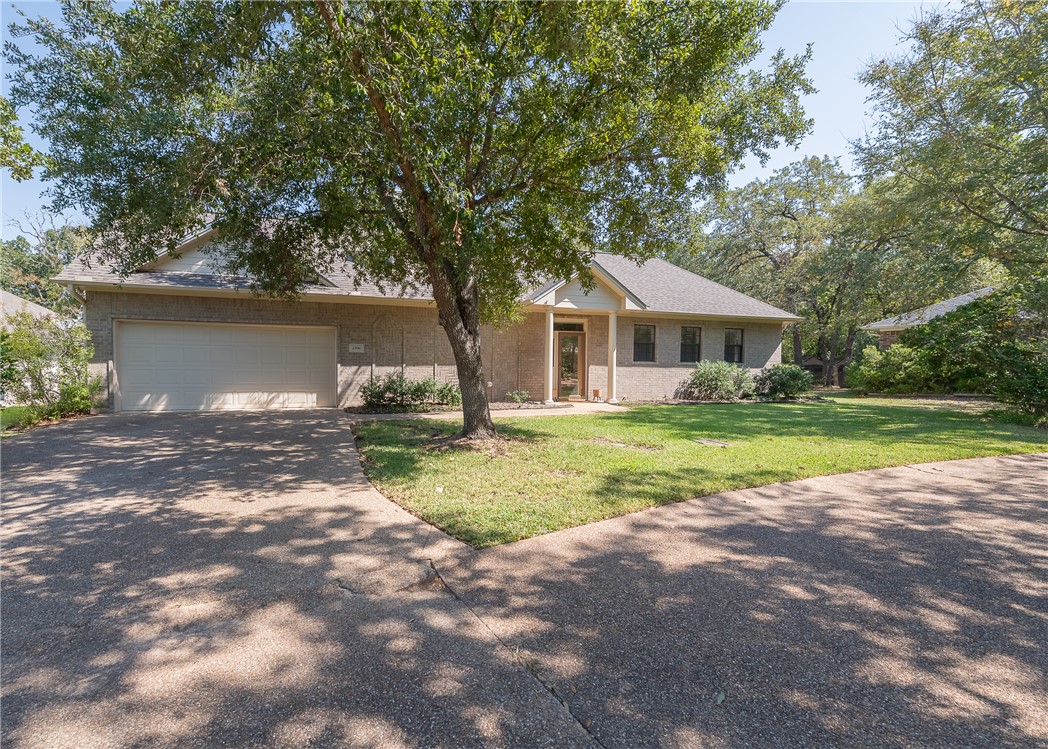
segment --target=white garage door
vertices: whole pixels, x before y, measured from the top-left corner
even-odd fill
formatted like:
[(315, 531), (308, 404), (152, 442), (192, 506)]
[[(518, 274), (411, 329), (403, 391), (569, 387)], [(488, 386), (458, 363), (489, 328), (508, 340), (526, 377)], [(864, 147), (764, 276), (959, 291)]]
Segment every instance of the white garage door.
[(172, 323), (120, 322), (117, 326), (116, 366), (119, 410), (182, 411), (330, 407), (335, 405), (336, 353), (335, 329), (299, 326), (273, 326)]

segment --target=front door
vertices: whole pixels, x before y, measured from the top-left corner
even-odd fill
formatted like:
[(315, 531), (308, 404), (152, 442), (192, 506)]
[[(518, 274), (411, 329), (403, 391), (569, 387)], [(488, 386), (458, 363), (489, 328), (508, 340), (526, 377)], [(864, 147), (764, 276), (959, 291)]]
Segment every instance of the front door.
[(558, 384), (557, 397), (561, 399), (576, 398), (585, 398), (585, 334), (578, 332), (563, 332), (557, 332), (557, 362)]

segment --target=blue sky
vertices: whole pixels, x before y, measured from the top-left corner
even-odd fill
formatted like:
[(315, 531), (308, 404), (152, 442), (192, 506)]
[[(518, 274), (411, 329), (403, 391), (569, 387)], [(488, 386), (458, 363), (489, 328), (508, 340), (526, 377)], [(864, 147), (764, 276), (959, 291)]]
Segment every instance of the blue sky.
[[(747, 160), (732, 176), (731, 183), (738, 186), (807, 155), (838, 156), (846, 167), (851, 166), (848, 142), (862, 135), (867, 124), (865, 99), (867, 92), (856, 80), (856, 75), (870, 58), (898, 52), (899, 26), (904, 28), (919, 14), (922, 4), (918, 2), (848, 2), (841, 0), (821, 2), (795, 0), (783, 8), (763, 39), (767, 50), (782, 48), (791, 53), (800, 53), (810, 41), (813, 45), (813, 58), (807, 70), (819, 92), (804, 99), (807, 115), (815, 120), (813, 131), (797, 148), (779, 148), (763, 168), (755, 158)], [(27, 212), (37, 211), (48, 202), (39, 194), (46, 186), (38, 180), (21, 183), (15, 182), (4, 172), (0, 186), (0, 231), (6, 240), (18, 232), (9, 222)], [(43, 2), (14, 4), (30, 15), (58, 16), (58, 4)], [(10, 38), (7, 27), (16, 16), (11, 4), (3, 3), (2, 10), (4, 42)], [(44, 146), (30, 131), (28, 140), (39, 148)], [(29, 113), (21, 112), (23, 124), (28, 125)], [(5, 76), (2, 88), (6, 95), (8, 84)]]

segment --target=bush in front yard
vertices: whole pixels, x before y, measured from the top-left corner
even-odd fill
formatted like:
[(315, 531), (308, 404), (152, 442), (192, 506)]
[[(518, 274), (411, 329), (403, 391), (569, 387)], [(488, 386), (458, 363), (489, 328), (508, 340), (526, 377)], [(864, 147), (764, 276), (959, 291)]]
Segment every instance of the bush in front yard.
[(674, 396), (683, 400), (718, 401), (736, 401), (752, 392), (753, 378), (746, 369), (731, 363), (722, 361), (700, 361), (687, 379), (681, 382)]
[(813, 374), (795, 364), (777, 364), (760, 371), (755, 380), (755, 389), (758, 395), (771, 399), (794, 398), (810, 390), (814, 381)]
[(27, 407), (23, 421), (27, 423), (88, 412), (95, 401), (102, 384), (88, 375), (88, 363), (92, 355), (89, 332), (81, 323), (50, 317), (39, 318), (22, 312), (7, 316), (9, 329), (3, 338), (3, 363), (1, 369), (5, 399)]
[(1019, 411), (1039, 419), (1048, 418), (1048, 357), (1045, 353), (1043, 343), (1039, 346), (1030, 340), (1004, 343), (995, 353), (996, 373), (994, 393), (999, 400), (1013, 406)]
[(451, 383), (439, 383), (433, 378), (425, 378), (417, 380), (406, 378), (400, 370), (378, 378), (372, 378), (361, 387), (361, 396), (366, 407), (376, 409), (392, 409), (399, 410), (428, 405), (443, 405), (456, 406), (461, 404), (461, 395), (458, 387)]
[(926, 367), (921, 358), (921, 352), (903, 344), (896, 344), (884, 351), (872, 346), (863, 350), (861, 359), (849, 366), (846, 371), (846, 381), (851, 388), (863, 393), (875, 392), (893, 394), (911, 394), (927, 389), (926, 385), (928, 378), (925, 371)]

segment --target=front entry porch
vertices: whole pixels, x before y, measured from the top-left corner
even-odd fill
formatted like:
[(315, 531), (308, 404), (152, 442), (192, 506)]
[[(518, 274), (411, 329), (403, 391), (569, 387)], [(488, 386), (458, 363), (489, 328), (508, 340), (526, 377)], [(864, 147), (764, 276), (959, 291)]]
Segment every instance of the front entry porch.
[[(616, 404), (617, 315), (613, 313), (605, 316), (588, 316), (584, 318), (556, 316), (550, 308), (545, 315), (544, 402), (551, 404), (558, 401), (600, 401)], [(591, 356), (590, 344), (594, 338), (594, 334), (607, 332), (607, 378), (591, 378)], [(594, 325), (605, 329), (599, 331), (593, 330)]]

